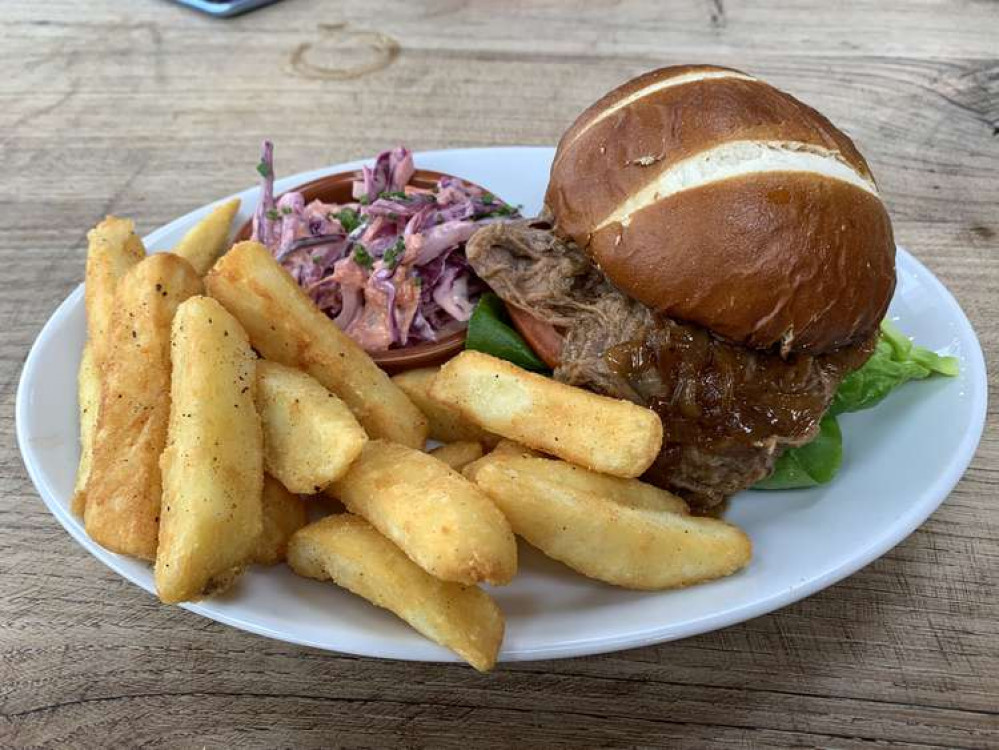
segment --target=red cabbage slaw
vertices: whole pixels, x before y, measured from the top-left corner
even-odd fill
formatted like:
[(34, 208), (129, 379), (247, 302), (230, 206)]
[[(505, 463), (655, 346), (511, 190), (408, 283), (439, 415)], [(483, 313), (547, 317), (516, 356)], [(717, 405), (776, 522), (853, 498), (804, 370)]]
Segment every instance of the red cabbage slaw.
[(478, 297), (487, 288), (472, 270), (464, 254), (465, 243), (480, 226), (519, 215), (519, 210), (477, 187), (453, 177), (441, 177), (433, 188), (425, 189), (409, 184), (415, 170), (411, 152), (402, 146), (380, 153), (371, 167), (362, 167), (362, 179), (354, 182), (351, 203), (329, 204), (314, 200), (307, 204), (301, 192), (291, 191), (274, 200), (273, 144), (266, 140), (258, 168), (262, 183), (262, 195), (253, 217), (253, 239), (264, 244), (322, 310), (364, 349), (372, 352), (432, 341), (461, 328), (469, 320)]

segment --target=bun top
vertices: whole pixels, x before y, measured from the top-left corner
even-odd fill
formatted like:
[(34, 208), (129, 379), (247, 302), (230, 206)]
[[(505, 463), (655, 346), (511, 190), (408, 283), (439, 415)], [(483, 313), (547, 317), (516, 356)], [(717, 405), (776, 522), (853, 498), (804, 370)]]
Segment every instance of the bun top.
[(699, 324), (727, 339), (756, 349), (779, 345), (782, 351), (820, 353), (869, 336), (883, 317), (895, 285), (894, 243), (890, 221), (869, 168), (851, 140), (820, 114), (789, 95), (739, 71), (711, 66), (682, 66), (655, 70), (620, 86), (587, 109), (563, 135), (554, 160), (546, 200), (558, 233), (578, 243), (622, 291), (672, 318)]

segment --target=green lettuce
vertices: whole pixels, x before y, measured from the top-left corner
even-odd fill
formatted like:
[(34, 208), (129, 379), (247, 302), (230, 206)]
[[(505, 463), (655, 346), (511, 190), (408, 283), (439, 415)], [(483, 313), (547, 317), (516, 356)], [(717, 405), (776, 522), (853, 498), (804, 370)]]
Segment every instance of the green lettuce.
[(882, 322), (880, 337), (874, 354), (862, 367), (846, 376), (837, 390), (829, 410), (833, 415), (864, 410), (875, 406), (893, 390), (909, 380), (924, 379), (934, 374), (953, 376), (958, 375), (958, 362), (956, 358), (941, 356), (930, 350), (917, 346), (886, 319)]
[(842, 436), (836, 417), (828, 414), (821, 421), (819, 434), (814, 440), (802, 446), (788, 450), (779, 457), (774, 471), (770, 476), (754, 485), (753, 489), (769, 490), (811, 487), (830, 481), (839, 470), (842, 460)]
[(505, 305), (499, 297), (493, 293), (487, 293), (482, 295), (474, 310), (469, 322), (466, 338), (466, 349), (477, 350), (508, 361), (527, 370), (545, 373), (549, 372), (547, 365), (539, 358), (512, 325), (506, 311)]
[(959, 373), (958, 359), (939, 355), (928, 349), (917, 346), (887, 319), (881, 323), (880, 335), (873, 355), (862, 367), (846, 376), (837, 390), (827, 414), (822, 421), (818, 437), (808, 444), (787, 450), (780, 456), (771, 475), (755, 485), (753, 489), (786, 489), (810, 487), (828, 482), (835, 476), (842, 462), (842, 437), (835, 417), (840, 414), (868, 409), (877, 405), (893, 390), (908, 381), (926, 378), (936, 374), (954, 377)]

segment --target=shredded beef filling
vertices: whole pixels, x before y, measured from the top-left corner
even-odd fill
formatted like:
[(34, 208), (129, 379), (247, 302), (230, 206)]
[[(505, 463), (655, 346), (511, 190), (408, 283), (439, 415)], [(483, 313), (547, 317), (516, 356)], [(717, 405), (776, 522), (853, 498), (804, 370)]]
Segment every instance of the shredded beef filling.
[(753, 350), (719, 339), (704, 328), (661, 316), (617, 290), (576, 246), (555, 236), (545, 218), (494, 224), (481, 229), (469, 240), (466, 253), (475, 271), (506, 302), (524, 310), (564, 332), (560, 363), (553, 374), (557, 380), (651, 407), (663, 418), (664, 447), (644, 479), (673, 491), (700, 508), (708, 508), (769, 475), (782, 449), (811, 441), (841, 379), (864, 363), (872, 351), (876, 337), (817, 356)]

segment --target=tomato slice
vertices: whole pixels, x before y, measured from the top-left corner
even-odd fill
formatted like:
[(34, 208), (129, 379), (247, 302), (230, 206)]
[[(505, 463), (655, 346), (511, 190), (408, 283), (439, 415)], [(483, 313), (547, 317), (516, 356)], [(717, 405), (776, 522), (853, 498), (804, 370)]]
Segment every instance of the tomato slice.
[(552, 369), (558, 367), (563, 341), (563, 332), (554, 326), (537, 318), (521, 308), (507, 304), (507, 309), (515, 328), (539, 357)]

